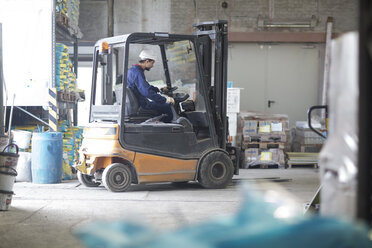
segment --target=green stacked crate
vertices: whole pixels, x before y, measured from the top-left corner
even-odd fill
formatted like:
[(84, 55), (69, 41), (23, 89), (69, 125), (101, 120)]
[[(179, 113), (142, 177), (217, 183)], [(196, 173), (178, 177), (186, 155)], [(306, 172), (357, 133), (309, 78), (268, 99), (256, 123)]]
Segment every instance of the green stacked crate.
[(69, 60), (68, 59), (67, 66), (66, 74), (67, 80), (67, 84), (65, 85), (65, 89), (70, 92), (74, 92), (76, 89), (76, 75), (73, 71), (73, 65), (71, 61)]
[(66, 45), (57, 42), (56, 47), (56, 85), (57, 91), (62, 91), (66, 90), (68, 92), (74, 92), (76, 89), (76, 75), (73, 71), (73, 65), (70, 59), (69, 58), (68, 49)]
[(72, 175), (71, 168), (78, 159), (78, 153), (81, 143), (82, 139), (82, 135), (83, 129), (79, 127), (71, 127), (70, 122), (67, 120), (60, 120), (62, 121), (58, 121), (58, 130), (63, 133), (63, 159), (64, 157), (63, 166), (64, 175), (63, 178), (66, 179), (71, 179)]
[(65, 138), (65, 132), (67, 132), (69, 127), (69, 122), (66, 120), (62, 120), (58, 121), (58, 131), (63, 133), (63, 179), (65, 180), (72, 179), (72, 175), (71, 166), (69, 160), (70, 160), (69, 155), (70, 151), (74, 149), (72, 149), (73, 142), (72, 141), (72, 146), (69, 139)]
[(74, 130), (75, 138), (75, 151), (76, 157), (77, 155), (76, 161), (79, 161), (79, 152), (82, 141), (83, 135), (83, 128), (81, 127), (74, 127), (73, 130)]
[(79, 10), (80, 0), (70, 0), (71, 4), (71, 12), (70, 17), (72, 25), (76, 26), (76, 27), (78, 26), (79, 14)]
[(57, 91), (60, 91), (65, 89), (65, 84), (67, 84), (67, 71), (68, 73), (67, 64), (69, 59), (68, 52), (68, 48), (64, 44), (58, 43), (56, 45), (56, 85)]
[(68, 10), (67, 7), (66, 0), (56, 0), (56, 12), (59, 13), (66, 14)]

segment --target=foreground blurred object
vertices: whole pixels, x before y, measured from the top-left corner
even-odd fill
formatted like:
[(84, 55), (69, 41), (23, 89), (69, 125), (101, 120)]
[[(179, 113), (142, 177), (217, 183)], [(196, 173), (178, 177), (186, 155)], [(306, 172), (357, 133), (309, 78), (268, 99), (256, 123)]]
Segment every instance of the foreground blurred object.
[(358, 79), (358, 35), (356, 32), (343, 35), (332, 42), (332, 62), (330, 70), (329, 105), (329, 131), (326, 142), (320, 154), (319, 161), (319, 165), (321, 169), (321, 182), (322, 186), (321, 195), (321, 205), (320, 210), (322, 215), (333, 216), (337, 216), (351, 219), (356, 217), (356, 196), (358, 164), (357, 160), (358, 148), (358, 100), (359, 96)]
[(371, 247), (372, 243), (369, 239), (367, 229), (362, 226), (333, 218), (315, 217), (305, 217), (298, 208), (295, 200), (279, 190), (273, 190), (273, 186), (265, 188), (261, 187), (257, 190), (252, 184), (243, 189), (243, 203), (240, 209), (235, 215), (224, 217), (198, 224), (182, 227), (177, 230), (161, 233), (157, 228), (151, 229), (131, 221), (97, 222), (86, 225), (75, 231), (86, 247), (105, 247), (109, 248), (120, 247), (130, 247), (135, 248), (139, 247), (154, 248), (175, 247), (179, 248), (188, 247), (198, 248), (217, 247), (279, 247), (295, 247), (314, 248), (340, 247), (357, 248)]

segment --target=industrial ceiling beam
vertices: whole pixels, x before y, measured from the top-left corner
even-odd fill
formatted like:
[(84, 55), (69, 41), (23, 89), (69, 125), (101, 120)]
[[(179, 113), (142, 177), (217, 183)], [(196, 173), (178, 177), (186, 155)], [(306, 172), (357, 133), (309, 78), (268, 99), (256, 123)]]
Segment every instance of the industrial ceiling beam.
[[(294, 43), (325, 43), (326, 39), (326, 35), (325, 32), (267, 32), (261, 31), (263, 32), (229, 32), (229, 42), (273, 42)], [(334, 38), (339, 35), (333, 32), (332, 37)]]

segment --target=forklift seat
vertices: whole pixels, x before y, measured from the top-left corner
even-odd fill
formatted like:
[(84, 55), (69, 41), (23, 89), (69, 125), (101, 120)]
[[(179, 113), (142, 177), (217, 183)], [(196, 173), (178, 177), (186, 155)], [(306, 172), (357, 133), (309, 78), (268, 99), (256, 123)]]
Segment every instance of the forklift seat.
[[(154, 110), (150, 110), (140, 107), (138, 101), (136, 97), (131, 89), (127, 87), (126, 90), (126, 96), (125, 117), (125, 121), (135, 123), (141, 123), (151, 118), (159, 116), (158, 112)], [(172, 123), (177, 124), (182, 126), (183, 128), (182, 127), (183, 132), (193, 132), (193, 126), (192, 124), (187, 118), (178, 116), (174, 108), (172, 106), (173, 118)]]
[(159, 115), (157, 111), (153, 110), (145, 109), (141, 107), (140, 106), (136, 97), (131, 89), (127, 87), (126, 90), (126, 97), (125, 116), (127, 121), (132, 122), (142, 122), (148, 119)]

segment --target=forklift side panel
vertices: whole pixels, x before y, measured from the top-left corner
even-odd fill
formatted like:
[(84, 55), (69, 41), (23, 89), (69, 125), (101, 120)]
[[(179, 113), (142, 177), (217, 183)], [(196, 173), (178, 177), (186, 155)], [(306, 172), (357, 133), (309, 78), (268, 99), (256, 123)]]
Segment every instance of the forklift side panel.
[(136, 129), (135, 127), (125, 129), (124, 138), (125, 143), (122, 145), (127, 149), (157, 155), (186, 159), (197, 159), (207, 148), (213, 147), (213, 142), (209, 137), (202, 140), (198, 140), (194, 132), (183, 132), (183, 127), (175, 125), (176, 129), (171, 132), (165, 132), (164, 128), (160, 125), (148, 126), (144, 126), (138, 125)]
[(194, 180), (196, 173), (196, 166), (199, 160), (186, 160), (176, 159), (159, 156), (140, 153), (136, 153), (134, 165), (138, 174), (139, 179), (139, 183), (160, 182), (190, 181)]

